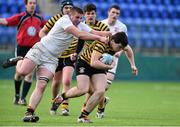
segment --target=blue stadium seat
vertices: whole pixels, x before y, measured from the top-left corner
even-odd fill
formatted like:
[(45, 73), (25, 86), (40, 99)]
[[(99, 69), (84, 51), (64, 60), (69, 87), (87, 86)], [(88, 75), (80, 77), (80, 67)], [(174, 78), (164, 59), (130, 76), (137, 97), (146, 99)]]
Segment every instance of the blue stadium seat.
[(127, 7), (129, 8), (131, 12), (130, 12), (132, 17), (135, 18), (141, 17), (140, 16), (140, 12), (139, 7), (135, 4), (131, 4)]
[(22, 0), (18, 0), (16, 4), (19, 6), (24, 6), (24, 1)]
[(162, 1), (160, 0), (155, 0), (152, 2), (156, 5), (162, 5)]
[(6, 4), (1, 4), (0, 9), (0, 14), (7, 13), (8, 12), (8, 8)]
[(9, 10), (9, 13), (14, 14), (19, 13), (19, 7), (17, 6), (11, 6)]
[(135, 3), (138, 5), (143, 4), (143, 0), (135, 0)]
[(172, 4), (175, 5), (180, 5), (180, 1), (178, 0), (172, 0)]

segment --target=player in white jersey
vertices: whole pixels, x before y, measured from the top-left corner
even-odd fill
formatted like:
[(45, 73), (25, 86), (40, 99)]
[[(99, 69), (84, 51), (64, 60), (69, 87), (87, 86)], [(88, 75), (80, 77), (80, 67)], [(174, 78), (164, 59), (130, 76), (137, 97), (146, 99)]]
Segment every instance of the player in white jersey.
[[(113, 5), (109, 8), (108, 13), (108, 18), (101, 21), (106, 24), (107, 24), (109, 28), (111, 33), (114, 34), (118, 32), (125, 32), (127, 36), (127, 28), (125, 24), (118, 20), (118, 18), (120, 14), (120, 7), (117, 5)], [(118, 61), (120, 56), (123, 52), (123, 50), (121, 50), (121, 51), (115, 54), (114, 57), (115, 67), (109, 70), (108, 69), (107, 76), (107, 90), (110, 84), (111, 85), (113, 80), (114, 80), (118, 64)], [(127, 51), (125, 51), (125, 53), (128, 59), (131, 66), (132, 72), (135, 75), (139, 74), (135, 64), (134, 58), (134, 54), (131, 47), (128, 44), (127, 46)], [(96, 114), (98, 118), (103, 118), (104, 116), (105, 105), (107, 102), (107, 98), (105, 97), (100, 103), (98, 107), (98, 109), (97, 114)]]
[(108, 38), (93, 34), (90, 34), (94, 31), (92, 30), (84, 24), (81, 21), (83, 15), (83, 11), (79, 8), (74, 6), (69, 14), (70, 15), (65, 15), (57, 21), (53, 27), (46, 36), (42, 38), (40, 42), (36, 43), (29, 52), (28, 52), (23, 60), (19, 60), (17, 64), (17, 72), (20, 76), (24, 76), (31, 72), (37, 65), (37, 78), (36, 87), (33, 92), (31, 96), (29, 101), (29, 105), (25, 114), (25, 116), (23, 119), (24, 122), (37, 122), (39, 119), (39, 117), (34, 115), (34, 112), (40, 102), (41, 98), (49, 80), (53, 77), (56, 68), (58, 64), (58, 56), (69, 46), (71, 41), (72, 41), (73, 37), (75, 37), (86, 40), (97, 40), (108, 43)]

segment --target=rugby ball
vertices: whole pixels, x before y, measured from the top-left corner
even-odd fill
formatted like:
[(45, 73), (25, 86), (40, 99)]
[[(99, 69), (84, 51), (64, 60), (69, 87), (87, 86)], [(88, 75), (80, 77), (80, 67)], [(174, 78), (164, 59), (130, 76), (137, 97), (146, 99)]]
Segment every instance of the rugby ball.
[(100, 59), (101, 62), (105, 64), (111, 65), (113, 61), (113, 56), (107, 53), (102, 54), (102, 57)]

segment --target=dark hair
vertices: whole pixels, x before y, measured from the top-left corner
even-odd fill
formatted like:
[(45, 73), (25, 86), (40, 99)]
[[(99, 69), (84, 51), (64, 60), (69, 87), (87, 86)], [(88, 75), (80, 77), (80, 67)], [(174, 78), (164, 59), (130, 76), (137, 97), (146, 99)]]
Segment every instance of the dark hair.
[[(29, 0), (24, 0), (24, 4), (27, 5), (28, 1)], [(36, 1), (37, 3), (37, 0)]]
[(72, 13), (76, 12), (80, 14), (83, 14), (83, 10), (81, 8), (77, 7), (74, 6), (71, 10), (70, 14), (71, 13)]
[(116, 10), (120, 10), (120, 7), (117, 5), (113, 5), (109, 8), (109, 12), (112, 8), (118, 9)]
[(64, 0), (60, 2), (60, 8), (62, 13), (63, 11), (64, 6), (69, 5), (73, 6), (73, 4), (72, 0)]
[(96, 5), (92, 3), (88, 3), (90, 4), (85, 5), (83, 9), (84, 12), (96, 11), (95, 12), (97, 11)]
[(112, 36), (111, 40), (115, 40), (113, 41), (117, 44), (120, 44), (121, 43), (123, 47), (126, 47), (128, 43), (128, 39), (126, 33), (124, 32), (117, 32), (116, 34), (112, 35)]

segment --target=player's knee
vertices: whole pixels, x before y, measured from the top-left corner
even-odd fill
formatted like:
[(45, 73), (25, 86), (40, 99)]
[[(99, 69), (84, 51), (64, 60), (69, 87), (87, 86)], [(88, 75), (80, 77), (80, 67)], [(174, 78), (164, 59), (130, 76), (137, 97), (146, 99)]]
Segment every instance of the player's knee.
[(87, 87), (77, 87), (80, 93), (83, 94), (88, 93), (89, 92), (89, 88)]
[(66, 87), (70, 87), (71, 83), (71, 79), (67, 79), (63, 80), (63, 85), (68, 86)]
[(105, 92), (105, 89), (100, 89), (102, 90), (96, 90), (95, 93), (99, 96), (103, 96)]
[(29, 82), (31, 82), (33, 77), (31, 76), (33, 75), (27, 75), (26, 77), (25, 75), (25, 80)]

